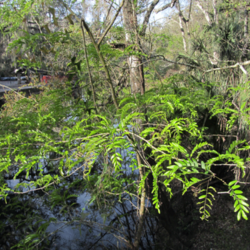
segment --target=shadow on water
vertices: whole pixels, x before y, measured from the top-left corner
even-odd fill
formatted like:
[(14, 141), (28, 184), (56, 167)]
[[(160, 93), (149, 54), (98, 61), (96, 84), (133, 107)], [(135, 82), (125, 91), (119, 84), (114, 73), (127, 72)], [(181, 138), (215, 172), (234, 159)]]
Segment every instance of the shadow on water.
[[(54, 184), (51, 188), (32, 191), (32, 187), (23, 188), (18, 190), (24, 192), (30, 190), (27, 194), (18, 195), (10, 194), (7, 199), (7, 205), (2, 199), (0, 209), (1, 223), (0, 227), (2, 236), (0, 240), (0, 249), (9, 249), (23, 240), (25, 236), (30, 235), (35, 243), (33, 249), (58, 249), (63, 250), (72, 249), (129, 249), (130, 242), (133, 242), (137, 227), (138, 219), (138, 201), (136, 197), (131, 197), (125, 192), (120, 195), (112, 194), (104, 197), (104, 201), (96, 200), (90, 204), (92, 195), (86, 187), (86, 183), (82, 176), (84, 168), (82, 163), (74, 167), (80, 170), (59, 184)], [(14, 166), (9, 173), (4, 175), (4, 180), (10, 188), (14, 188), (20, 183), (27, 183), (38, 178), (41, 173), (53, 175), (58, 174), (57, 161), (51, 161), (58, 157), (55, 153), (42, 162), (42, 169), (37, 165), (27, 178), (26, 172), (20, 173), (17, 180), (13, 180), (14, 176), (17, 170)], [(157, 241), (157, 230), (159, 229), (155, 216), (150, 214), (150, 204), (147, 200), (147, 214), (144, 227), (144, 234), (140, 242), (141, 249), (154, 249)], [(131, 156), (127, 156), (127, 152), (119, 150), (124, 160), (121, 175), (116, 177), (117, 179), (126, 177), (134, 180), (136, 186), (138, 182), (138, 170), (130, 168), (131, 162)], [(104, 160), (100, 158), (91, 171), (90, 178), (96, 179), (101, 174), (103, 161)], [(26, 249), (17, 247), (13, 249)], [(123, 183), (124, 187), (129, 184)], [(132, 192), (133, 185), (130, 185)]]
[[(28, 177), (25, 171), (21, 172), (16, 180), (13, 179), (18, 168), (14, 166), (4, 176), (4, 181), (10, 188), (14, 188), (20, 183), (28, 183), (26, 188), (17, 189), (22, 192), (31, 191), (23, 195), (9, 194), (6, 205), (1, 199), (0, 213), (1, 221), (0, 229), (2, 237), (0, 239), (0, 250), (9, 249), (18, 244), (14, 249), (25, 249), (26, 244), (33, 242), (31, 249), (48, 249), (73, 250), (84, 249), (88, 250), (95, 249), (131, 249), (131, 244), (134, 240), (137, 230), (139, 201), (136, 195), (129, 195), (128, 193), (135, 194), (139, 183), (138, 179), (139, 173), (133, 162), (135, 158), (132, 147), (126, 150), (116, 149), (123, 159), (122, 171), (116, 176), (110, 166), (110, 173), (108, 166), (112, 164), (110, 160), (101, 155), (92, 167), (88, 182), (83, 177), (85, 162), (78, 163), (71, 171), (74, 173), (59, 183), (55, 183), (45, 190), (38, 187), (33, 191), (34, 187), (28, 185), (32, 181), (39, 179), (41, 175), (49, 174), (53, 177), (60, 174), (58, 169), (60, 156), (55, 153), (49, 155), (33, 168), (29, 173)], [(140, 249), (173, 249), (173, 246), (177, 246), (181, 249), (185, 249), (164, 230), (149, 201), (147, 200), (143, 234), (141, 238)], [(182, 197), (180, 192), (175, 208), (178, 212), (183, 213), (180, 224), (188, 237), (192, 237), (197, 220), (191, 220), (198, 215), (191, 215), (192, 205), (189, 198)], [(102, 178), (103, 172), (107, 172), (112, 181), (128, 180), (120, 184), (126, 188), (124, 193), (117, 193), (111, 190), (109, 194), (97, 189), (96, 183)], [(98, 197), (92, 202), (94, 196)]]

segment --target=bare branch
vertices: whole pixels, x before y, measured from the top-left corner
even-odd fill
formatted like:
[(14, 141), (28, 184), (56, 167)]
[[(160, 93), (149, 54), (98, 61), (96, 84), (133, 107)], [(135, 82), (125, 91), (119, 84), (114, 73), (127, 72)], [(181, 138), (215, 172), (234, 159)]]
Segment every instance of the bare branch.
[(179, 12), (179, 24), (182, 35), (183, 41), (184, 51), (187, 52), (187, 48), (185, 34), (184, 28), (182, 24), (182, 20), (183, 20), (185, 24), (186, 22), (186, 20), (183, 15), (181, 10), (179, 0), (176, 3), (177, 8)]
[(97, 44), (98, 48), (99, 47), (101, 43), (112, 26), (116, 19), (125, 1), (126, 0), (123, 0), (116, 13), (113, 19), (102, 35)]
[[(139, 223), (137, 231), (135, 237), (134, 244), (134, 248), (135, 250), (139, 249), (140, 240), (142, 235), (143, 230), (143, 226), (145, 217), (145, 206), (146, 196), (146, 192), (145, 185), (142, 189), (141, 198), (141, 205), (139, 211)], [(141, 180), (143, 180), (144, 172), (143, 174), (142, 163), (140, 157), (140, 156), (138, 153), (136, 154), (139, 167), (140, 176)]]
[(169, 3), (160, 8), (154, 11), (157, 13), (158, 13), (170, 7), (171, 7), (171, 3)]
[(63, 0), (59, 0), (60, 4), (61, 2), (62, 4), (71, 14), (75, 16), (76, 20), (80, 23), (81, 23), (81, 19), (69, 8), (67, 4), (65, 4)]
[(108, 9), (106, 17), (103, 23), (105, 24), (109, 17), (109, 15), (113, 6), (113, 1), (110, 5), (109, 9)]
[(115, 93), (112, 82), (110, 74), (105, 61), (97, 43), (96, 43), (93, 35), (87, 24), (83, 18), (82, 17), (81, 24), (86, 30), (87, 31), (90, 38), (94, 46), (102, 64), (104, 68), (104, 69), (107, 79), (111, 92), (112, 99), (115, 106), (117, 110), (119, 109), (116, 98)]
[[(98, 48), (99, 47), (101, 43), (112, 26), (116, 19), (125, 1), (126, 0), (123, 0), (116, 13), (113, 19), (109, 25), (106, 29), (97, 43)], [(74, 15), (79, 22), (82, 23), (82, 20), (79, 18), (77, 16), (62, 0), (59, 0), (70, 13)], [(84, 22), (86, 25), (85, 21)], [(92, 33), (91, 34), (93, 37)]]
[(87, 66), (89, 77), (90, 83), (92, 90), (93, 93), (92, 93), (94, 105), (97, 113), (98, 113), (98, 108), (96, 102), (96, 97), (93, 81), (91, 72), (89, 63), (88, 58), (87, 51), (86, 42), (84, 29), (82, 25), (81, 26), (82, 34), (83, 38), (85, 58)]
[(192, 0), (190, 0), (190, 4), (188, 18), (188, 20), (189, 22), (190, 18), (192, 7)]
[(143, 22), (141, 32), (140, 30), (140, 35), (143, 36), (145, 35), (146, 30), (151, 14), (155, 7), (159, 2), (159, 0), (154, 0), (151, 4), (149, 8), (148, 9)]
[[(104, 68), (105, 73), (107, 78), (107, 81), (111, 91), (112, 100), (117, 110), (119, 109), (114, 90), (113, 85), (110, 74), (103, 56), (101, 52), (97, 43), (96, 42), (92, 33), (84, 19), (85, 18), (79, 19), (77, 16), (63, 1), (64, 0), (59, 0), (65, 7), (68, 10), (73, 14), (80, 23), (82, 27), (84, 27), (86, 31), (87, 31), (92, 43), (93, 43), (94, 46), (102, 64)], [(122, 6), (125, 0), (123, 0), (122, 5), (120, 6)], [(110, 29), (109, 27), (105, 30), (109, 30)], [(118, 13), (116, 16), (117, 17)]]
[(154, 11), (157, 13), (158, 13), (170, 7), (172, 8), (172, 6), (173, 8), (176, 2), (176, 0), (172, 0), (171, 3), (169, 3)]
[(240, 64), (239, 66), (243, 73), (247, 75), (248, 75), (248, 73), (244, 67)]
[(243, 66), (248, 65), (250, 64), (250, 61), (246, 61), (241, 63), (237, 63), (234, 65), (228, 66), (219, 68), (215, 68), (205, 71), (205, 73), (207, 73), (215, 71), (223, 70), (233, 68), (237, 68), (239, 66), (243, 72), (244, 74), (248, 74), (246, 70), (245, 70)]
[(205, 10), (199, 1), (200, 0), (196, 0), (197, 5), (201, 10), (205, 16), (206, 19), (210, 26), (211, 26), (212, 23), (210, 17), (209, 18), (209, 13)]

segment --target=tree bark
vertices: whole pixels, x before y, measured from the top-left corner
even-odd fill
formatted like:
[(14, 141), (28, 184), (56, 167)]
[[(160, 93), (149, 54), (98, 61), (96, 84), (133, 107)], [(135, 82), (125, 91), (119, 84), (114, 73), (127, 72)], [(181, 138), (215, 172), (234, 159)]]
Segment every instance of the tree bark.
[[(189, 241), (183, 236), (179, 237), (177, 230), (178, 223), (178, 218), (173, 209), (168, 199), (167, 194), (164, 190), (164, 186), (159, 183), (159, 195), (161, 204), (160, 208), (160, 212), (157, 216), (163, 227), (168, 231), (171, 236), (176, 238), (183, 244), (187, 246), (191, 245)], [(137, 20), (135, 9), (136, 6), (133, 6), (133, 0), (128, 0), (124, 3), (123, 10), (123, 19), (125, 31), (125, 36), (127, 45), (136, 44), (137, 48), (135, 49), (140, 49), (140, 42), (138, 33)], [(130, 71), (130, 78), (131, 90), (132, 94), (137, 94), (139, 93), (144, 94), (145, 86), (143, 70), (143, 66), (141, 57), (136, 55), (131, 55), (128, 59), (128, 63)], [(144, 193), (145, 191), (152, 204), (153, 177), (151, 173), (146, 180), (146, 189), (142, 190), (141, 201), (141, 205), (139, 213), (139, 219), (138, 228), (135, 239), (134, 246), (138, 250), (140, 238), (142, 234), (143, 230), (145, 211), (144, 212), (145, 195)], [(139, 34), (145, 35), (146, 26), (145, 26), (148, 22), (151, 13), (153, 9), (152, 6), (154, 7), (159, 2), (154, 0), (151, 6), (148, 10), (149, 15), (146, 14), (146, 21), (144, 22), (143, 31)], [(145, 173), (145, 169), (140, 167), (140, 177), (142, 178)], [(146, 149), (143, 154), (150, 155), (150, 149)], [(137, 124), (141, 127), (139, 130), (144, 128), (140, 121), (137, 121)], [(139, 146), (138, 151), (142, 152), (142, 146), (138, 142)], [(151, 159), (151, 166), (155, 165), (154, 159)], [(139, 166), (142, 159), (141, 153), (140, 155), (141, 159), (138, 159)], [(174, 5), (175, 1), (172, 1), (172, 5)], [(145, 113), (146, 116), (146, 110)]]
[(176, 4), (177, 6), (177, 8), (179, 12), (179, 24), (183, 40), (183, 43), (184, 51), (187, 52), (187, 45), (186, 41), (184, 28), (183, 25), (183, 19), (184, 19), (183, 15), (181, 11), (179, 0), (178, 0)]
[[(124, 24), (125, 32), (126, 45), (135, 44), (134, 51), (140, 52), (140, 42), (139, 38), (137, 22), (137, 18), (134, 3), (132, 0), (128, 0), (124, 3), (123, 12), (123, 20)], [(138, 55), (133, 55), (133, 50), (131, 55), (128, 58), (128, 64), (130, 72), (130, 76), (131, 94), (139, 94), (144, 95), (145, 91), (145, 85), (144, 74), (143, 70), (142, 57)], [(134, 250), (138, 250), (142, 235), (145, 216), (145, 200), (146, 196), (145, 189), (143, 187), (141, 196), (139, 214), (139, 218), (137, 230), (134, 241)], [(143, 27), (141, 31), (143, 36), (145, 35), (146, 27), (148, 23), (151, 13), (154, 7), (159, 1), (155, 0), (152, 8), (147, 12), (146, 17), (143, 23)], [(143, 179), (143, 170), (141, 166), (141, 158), (137, 153), (137, 160), (140, 174), (140, 178)], [(142, 120), (138, 120), (135, 122), (139, 125), (139, 129), (134, 128), (139, 134), (142, 127)], [(138, 149), (140, 152), (140, 143), (138, 140)]]
[(196, 0), (197, 5), (201, 10), (205, 16), (205, 17), (207, 21), (210, 26), (212, 25), (212, 22), (209, 16), (209, 13), (204, 9), (199, 0)]
[[(142, 59), (140, 56), (134, 55), (130, 55), (128, 58), (128, 64), (130, 72), (130, 76), (131, 92), (133, 94), (141, 93), (143, 95), (145, 91), (145, 85), (143, 69)], [(133, 10), (133, 4), (131, 0), (127, 0), (124, 4), (123, 11), (123, 16), (125, 32), (125, 37), (127, 45), (134, 44), (136, 43), (137, 29), (137, 18), (135, 13)], [(139, 45), (137, 42), (135, 50), (139, 50)]]
[(84, 50), (85, 58), (87, 66), (87, 67), (89, 78), (90, 83), (92, 91), (92, 95), (95, 108), (97, 113), (98, 113), (98, 107), (96, 101), (96, 95), (94, 86), (91, 72), (88, 58), (86, 43), (84, 28), (81, 24), (81, 26), (83, 39)]

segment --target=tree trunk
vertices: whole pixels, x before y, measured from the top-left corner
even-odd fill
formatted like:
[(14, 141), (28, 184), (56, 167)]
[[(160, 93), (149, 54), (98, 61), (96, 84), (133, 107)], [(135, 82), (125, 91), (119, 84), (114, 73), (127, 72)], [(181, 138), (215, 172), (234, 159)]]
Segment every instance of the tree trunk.
[(184, 29), (182, 23), (182, 19), (179, 11), (179, 23), (180, 29), (182, 34), (183, 42), (184, 51), (187, 52), (187, 48), (185, 34)]
[(187, 54), (187, 45), (186, 40), (185, 33), (183, 25), (183, 18), (184, 20), (183, 13), (182, 15), (180, 4), (178, 0), (176, 3), (178, 11), (179, 11), (179, 24), (183, 40), (183, 44), (184, 50)]
[[(184, 238), (183, 236), (179, 237), (177, 230), (178, 223), (178, 218), (169, 201), (167, 195), (166, 191), (163, 191), (164, 187), (159, 186), (159, 195), (161, 203), (160, 210), (160, 214), (157, 215), (158, 219), (162, 225), (169, 233), (173, 237), (178, 239), (182, 243), (187, 246), (191, 245), (189, 241)], [(134, 9), (133, 2), (132, 0), (128, 0), (124, 3), (123, 12), (123, 20), (124, 24), (126, 41), (127, 45), (132, 44), (136, 44), (137, 48), (134, 49), (140, 50), (140, 44), (137, 27), (137, 18)], [(130, 78), (131, 90), (132, 94), (136, 94), (140, 93), (143, 95), (145, 90), (145, 86), (143, 68), (142, 60), (140, 56), (135, 55), (131, 55), (128, 59), (128, 63), (130, 71)], [(149, 176), (146, 180), (146, 187), (147, 197), (152, 201), (153, 177), (150, 173)], [(136, 236), (136, 240), (134, 244), (136, 250), (138, 247), (138, 234), (142, 234), (141, 228), (143, 221), (144, 217), (144, 213), (141, 206), (140, 213), (138, 231)], [(145, 154), (150, 156), (150, 149), (146, 149)], [(137, 121), (137, 124), (141, 126), (139, 130), (143, 128), (141, 121)], [(154, 159), (151, 159), (151, 165), (155, 165)], [(143, 207), (142, 201), (144, 200), (142, 194), (141, 205)], [(141, 151), (142, 145), (137, 150)], [(146, 171), (143, 167), (140, 171), (141, 176), (141, 170)], [(154, 2), (156, 5), (157, 1)], [(139, 165), (140, 160), (138, 160)], [(145, 113), (146, 116), (146, 110)], [(140, 143), (137, 144), (140, 145)]]
[[(137, 18), (134, 3), (130, 0), (126, 0), (123, 7), (123, 18), (125, 31), (126, 45), (135, 44), (134, 51), (140, 51), (140, 44), (138, 32), (137, 27)], [(139, 94), (144, 95), (145, 91), (145, 85), (143, 67), (142, 60), (141, 56), (135, 55), (130, 55), (128, 58), (128, 64), (130, 73), (130, 77), (131, 93), (134, 94)], [(145, 215), (145, 204), (146, 192), (144, 188), (143, 188), (141, 196), (140, 205), (138, 226), (134, 241), (134, 246), (133, 250), (138, 250), (141, 240), (141, 236), (144, 230), (143, 230)], [(140, 178), (143, 179), (143, 170), (141, 166), (141, 160), (139, 155), (137, 152), (137, 160), (139, 168), (140, 174)], [(139, 126), (140, 129), (134, 128), (138, 134), (142, 128), (142, 121), (137, 119), (136, 122)], [(140, 150), (140, 143), (138, 140), (138, 150)]]
[[(123, 16), (125, 31), (126, 44), (128, 45), (132, 44), (136, 44), (136, 48), (133, 49), (138, 50), (140, 45), (138, 40), (137, 27), (137, 18), (135, 13), (133, 10), (133, 4), (131, 0), (127, 0), (124, 4), (123, 11)], [(143, 69), (142, 59), (140, 56), (134, 55), (130, 55), (128, 58), (128, 63), (130, 72), (130, 76), (131, 92), (133, 94), (141, 93), (143, 95), (145, 91), (145, 85)]]

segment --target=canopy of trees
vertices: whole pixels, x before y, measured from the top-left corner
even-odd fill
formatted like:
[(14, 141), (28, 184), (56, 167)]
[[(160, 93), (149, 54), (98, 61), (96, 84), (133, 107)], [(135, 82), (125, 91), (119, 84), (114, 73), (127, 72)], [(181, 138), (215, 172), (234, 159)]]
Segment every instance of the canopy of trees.
[[(1, 107), (0, 118), (0, 249), (57, 249), (54, 243), (61, 226), (52, 232), (47, 229), (52, 225), (73, 226), (81, 231), (85, 227), (99, 231), (99, 236), (91, 243), (74, 249), (246, 249), (250, 242), (246, 235), (249, 207), (248, 200), (250, 136), (249, 76), (250, 54), (248, 21), (250, 2), (235, 0), (168, 0), (101, 0), (95, 1), (53, 0), (7, 0), (0, 3), (0, 27), (1, 49), (0, 70), (1, 76), (11, 76), (16, 67), (37, 70), (45, 70), (55, 78), (46, 84), (41, 84), (34, 76), (30, 84), (39, 89), (39, 93), (27, 95), (21, 92), (10, 91), (4, 95), (5, 104)], [(229, 239), (222, 243), (217, 237), (214, 243), (208, 243), (209, 234), (206, 227), (214, 216), (220, 216), (220, 227), (230, 227)], [(79, 208), (78, 199), (82, 193), (88, 193), (91, 197), (85, 210)], [(89, 217), (90, 211), (99, 211), (102, 221)], [(103, 243), (108, 235), (116, 239), (117, 245), (113, 242)], [(54, 216), (44, 216), (44, 209), (49, 209)], [(233, 240), (236, 234), (245, 239)]]

